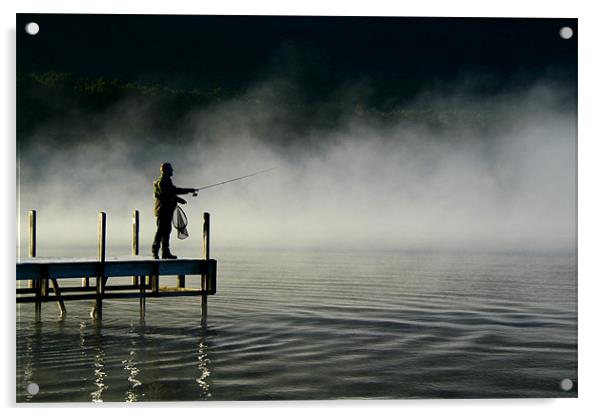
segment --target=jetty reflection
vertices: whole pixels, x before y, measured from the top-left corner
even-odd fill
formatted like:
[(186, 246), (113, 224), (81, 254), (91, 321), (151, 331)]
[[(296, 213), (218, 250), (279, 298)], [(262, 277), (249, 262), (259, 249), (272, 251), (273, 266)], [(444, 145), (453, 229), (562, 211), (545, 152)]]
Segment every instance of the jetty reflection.
[[(93, 377), (95, 389), (90, 395), (92, 402), (103, 402), (103, 394), (108, 388), (107, 384), (104, 382), (107, 375), (105, 368), (106, 355), (103, 343), (102, 334), (102, 325), (101, 321), (94, 321), (92, 327), (91, 346), (92, 344), (94, 355), (94, 366)], [(84, 321), (80, 327), (81, 333), (85, 334), (86, 325)], [(80, 344), (84, 347), (83, 353), (85, 354), (85, 337)]]
[(35, 377), (35, 367), (34, 363), (40, 355), (41, 345), (39, 341), (41, 337), (41, 322), (32, 321), (27, 328), (29, 334), (26, 338), (25, 352), (23, 356), (23, 390), (27, 392), (25, 397), (25, 401), (30, 401), (35, 397), (27, 390), (27, 386), (31, 383), (36, 382)]
[(200, 375), (196, 380), (200, 388), (200, 397), (206, 399), (211, 397), (210, 389), (210, 385), (208, 381), (210, 374), (209, 368), (208, 368), (210, 361), (208, 357), (208, 348), (202, 336), (199, 343), (198, 354), (198, 363), (197, 367)]
[[(92, 402), (113, 402), (118, 401), (133, 402), (159, 400), (173, 396), (173, 390), (178, 390), (178, 383), (186, 384), (193, 383), (198, 386), (197, 394), (193, 397), (184, 397), (180, 400), (204, 400), (211, 397), (210, 370), (210, 356), (205, 327), (182, 331), (147, 326), (144, 320), (131, 322), (129, 328), (125, 329), (122, 336), (115, 337), (115, 329), (103, 327), (102, 321), (92, 321), (81, 325), (81, 341), (82, 355), (93, 362), (93, 370), (91, 377), (94, 389), (88, 394)], [(176, 341), (177, 350), (170, 349), (168, 340), (183, 336), (186, 341)]]
[[(34, 319), (18, 328), (21, 339), (17, 346), (18, 351), (17, 402), (59, 401), (84, 402), (132, 402), (166, 400), (193, 401), (211, 399), (211, 347), (214, 343), (215, 331), (210, 330), (197, 319), (190, 322), (190, 326), (167, 327), (158, 325), (150, 325), (143, 320), (133, 320), (124, 325), (119, 319), (110, 322), (92, 319), (83, 319), (70, 326), (63, 321), (55, 322), (39, 322)], [(69, 388), (55, 380), (58, 369), (74, 380)], [(32, 393), (26, 390), (30, 383), (39, 385), (39, 392)], [(54, 356), (61, 356), (60, 361), (55, 361)]]
[[(128, 358), (122, 361), (123, 367), (128, 374), (128, 382), (131, 384), (126, 393), (125, 402), (135, 402), (139, 401), (138, 387), (142, 385), (141, 381), (137, 378), (140, 372), (139, 368), (137, 366), (137, 340), (133, 336), (130, 340), (130, 349)], [(130, 329), (130, 333), (137, 333), (138, 331), (132, 323)], [(143, 328), (145, 322), (141, 320), (140, 327)]]

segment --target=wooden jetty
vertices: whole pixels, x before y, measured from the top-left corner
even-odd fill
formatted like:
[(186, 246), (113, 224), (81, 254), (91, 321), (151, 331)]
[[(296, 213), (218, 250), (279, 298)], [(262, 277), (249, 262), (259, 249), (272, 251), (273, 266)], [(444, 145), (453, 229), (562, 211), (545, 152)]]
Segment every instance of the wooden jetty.
[[(16, 288), (17, 303), (34, 303), (37, 319), (41, 316), (42, 302), (57, 302), (61, 317), (66, 314), (65, 302), (71, 300), (94, 300), (91, 315), (95, 318), (102, 318), (103, 299), (138, 298), (141, 319), (145, 317), (145, 301), (147, 297), (157, 298), (183, 296), (200, 296), (202, 320), (207, 318), (207, 296), (216, 294), (217, 261), (210, 258), (210, 214), (204, 212), (202, 257), (198, 258), (180, 258), (171, 260), (155, 259), (139, 255), (139, 213), (136, 209), (133, 213), (132, 224), (132, 257), (106, 258), (106, 213), (100, 211), (98, 222), (98, 255), (96, 259), (76, 259), (38, 258), (36, 250), (36, 211), (29, 211), (29, 259), (17, 261), (16, 270), (16, 281), (29, 281), (28, 288)], [(187, 275), (200, 275), (200, 289), (185, 288), (185, 276)], [(161, 287), (159, 283), (160, 276), (173, 275), (177, 276), (177, 283), (175, 287)], [(60, 279), (81, 279), (81, 287), (60, 287), (59, 283)], [(131, 277), (131, 284), (109, 285), (109, 277)]]

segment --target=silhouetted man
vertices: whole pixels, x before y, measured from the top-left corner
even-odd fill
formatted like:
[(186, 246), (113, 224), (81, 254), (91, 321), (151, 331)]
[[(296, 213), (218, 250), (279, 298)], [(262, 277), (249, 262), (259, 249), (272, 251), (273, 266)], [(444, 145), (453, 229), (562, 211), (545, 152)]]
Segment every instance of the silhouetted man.
[(170, 163), (166, 163), (161, 164), (160, 169), (161, 175), (154, 183), (154, 188), (155, 206), (154, 211), (157, 218), (157, 229), (152, 247), (152, 254), (155, 259), (159, 259), (159, 248), (161, 248), (161, 259), (176, 259), (177, 257), (170, 252), (170, 235), (172, 228), (172, 218), (178, 202), (182, 204), (187, 202), (176, 195), (191, 193), (195, 191), (193, 188), (178, 188), (173, 185), (171, 178), (173, 174), (173, 169)]

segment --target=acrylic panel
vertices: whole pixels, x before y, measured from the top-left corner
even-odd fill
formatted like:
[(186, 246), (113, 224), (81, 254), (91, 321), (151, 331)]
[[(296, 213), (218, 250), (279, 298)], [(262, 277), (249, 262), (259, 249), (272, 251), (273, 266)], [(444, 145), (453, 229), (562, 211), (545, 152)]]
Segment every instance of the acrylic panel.
[(18, 14), (17, 19), (17, 170), (18, 236), (16, 326), (16, 402), (124, 402), (147, 401), (577, 397), (577, 126), (577, 19), (487, 18)]

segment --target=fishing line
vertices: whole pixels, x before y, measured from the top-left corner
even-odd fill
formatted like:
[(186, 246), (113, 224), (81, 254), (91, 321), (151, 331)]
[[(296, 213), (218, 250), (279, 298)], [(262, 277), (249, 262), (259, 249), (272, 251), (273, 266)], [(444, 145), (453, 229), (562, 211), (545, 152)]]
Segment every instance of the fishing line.
[[(177, 205), (173, 215), (172, 222), (178, 233), (178, 239), (186, 239), (189, 235), (186, 228), (188, 223), (187, 218), (182, 208), (178, 205)], [(194, 189), (193, 197), (197, 196), (199, 191), (243, 179), (264, 173), (278, 168), (273, 166), (272, 168), (266, 169), (259, 171), (246, 175), (221, 182)]]
[(277, 169), (277, 167), (271, 167), (273, 168), (266, 169), (259, 171), (243, 176), (231, 179), (221, 182), (210, 185), (198, 188), (195, 188), (195, 193), (201, 190), (203, 190), (221, 185), (231, 182), (243, 179), (264, 173), (265, 173), (272, 170)]

